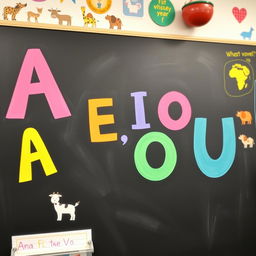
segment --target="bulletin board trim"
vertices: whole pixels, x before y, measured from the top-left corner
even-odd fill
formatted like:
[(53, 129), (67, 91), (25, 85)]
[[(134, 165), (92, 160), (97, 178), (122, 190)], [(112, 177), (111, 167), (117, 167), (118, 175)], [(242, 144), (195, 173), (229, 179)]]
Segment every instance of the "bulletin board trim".
[(69, 26), (55, 25), (51, 24), (51, 25), (44, 23), (37, 24), (35, 25), (29, 22), (8, 21), (4, 21), (0, 20), (0, 26), (15, 27), (31, 28), (40, 29), (55, 30), (68, 31), (79, 32), (90, 33), (105, 34), (116, 35), (131, 36), (138, 37), (155, 38), (166, 39), (179, 40), (192, 41), (207, 42), (227, 44), (247, 45), (252, 46), (256, 46), (256, 42), (250, 41), (240, 40), (222, 39), (218, 38), (198, 37), (179, 35), (166, 34), (156, 33), (143, 32), (119, 30), (101, 29), (86, 28), (77, 26)]

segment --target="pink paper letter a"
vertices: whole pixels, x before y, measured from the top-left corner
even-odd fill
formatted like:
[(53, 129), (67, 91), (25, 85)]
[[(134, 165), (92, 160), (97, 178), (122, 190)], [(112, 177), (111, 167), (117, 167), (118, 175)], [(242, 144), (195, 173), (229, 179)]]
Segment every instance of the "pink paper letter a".
[[(17, 81), (13, 95), (6, 116), (7, 119), (24, 119), (26, 112), (27, 105), (29, 96), (37, 94), (44, 94), (50, 107), (50, 108), (55, 119), (71, 116), (69, 109), (59, 89), (57, 84), (45, 59), (40, 49), (28, 49), (23, 62)], [(40, 81), (36, 83), (31, 83), (33, 72), (34, 68)]]

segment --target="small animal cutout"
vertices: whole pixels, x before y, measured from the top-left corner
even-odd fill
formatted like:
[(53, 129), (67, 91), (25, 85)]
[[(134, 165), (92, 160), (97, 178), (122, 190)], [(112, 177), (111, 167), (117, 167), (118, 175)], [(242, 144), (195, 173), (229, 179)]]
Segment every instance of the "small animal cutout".
[(27, 6), (27, 4), (17, 3), (15, 7), (11, 7), (9, 6), (4, 7), (3, 12), (3, 16), (4, 20), (8, 20), (8, 15), (11, 15), (12, 20), (14, 21), (16, 20), (16, 16), (20, 11), (23, 8)]
[(247, 10), (244, 8), (239, 9), (238, 7), (234, 7), (232, 10), (232, 12), (237, 21), (240, 23), (244, 20), (247, 14)]
[(76, 208), (80, 203), (80, 201), (76, 202), (75, 205), (69, 204), (62, 204), (59, 202), (62, 195), (57, 192), (58, 193), (53, 192), (53, 194), (50, 194), (49, 197), (51, 197), (51, 202), (54, 206), (54, 208), (57, 214), (57, 221), (61, 221), (62, 219), (62, 215), (65, 214), (69, 214), (70, 216), (70, 221), (74, 221), (76, 216), (75, 214)]
[(252, 34), (252, 32), (255, 30), (251, 27), (249, 31), (240, 32), (242, 33), (240, 34), (244, 40), (247, 38), (250, 40), (251, 40)]
[(55, 9), (49, 9), (47, 10), (51, 13), (51, 17), (53, 18), (57, 18), (59, 22), (59, 25), (63, 25), (63, 22), (67, 22), (65, 23), (69, 26), (71, 26), (71, 16), (69, 15), (62, 15), (58, 13), (62, 11)]
[(111, 15), (108, 15), (104, 18), (109, 21), (110, 27), (110, 29), (114, 29), (114, 27), (117, 27), (117, 29), (121, 29), (122, 23), (121, 19), (116, 17), (113, 15), (109, 16)]
[(33, 19), (34, 17), (35, 22), (38, 23), (38, 19), (42, 13), (43, 8), (37, 8), (37, 13), (31, 11), (27, 12), (27, 19), (29, 23), (30, 21), (31, 16)]
[(84, 26), (88, 27), (89, 23), (93, 29), (94, 28), (96, 27), (96, 23), (97, 21), (96, 20), (91, 13), (87, 13), (86, 15), (85, 11), (85, 7), (83, 6), (82, 5), (81, 9), (83, 17), (84, 22)]
[(248, 111), (237, 111), (236, 116), (240, 118), (241, 122), (242, 125), (251, 124), (252, 124), (252, 116), (250, 112)]
[(254, 148), (253, 147), (255, 143), (253, 138), (251, 137), (247, 137), (246, 135), (242, 134), (237, 138), (243, 143), (245, 149), (246, 148), (249, 146), (250, 148)]

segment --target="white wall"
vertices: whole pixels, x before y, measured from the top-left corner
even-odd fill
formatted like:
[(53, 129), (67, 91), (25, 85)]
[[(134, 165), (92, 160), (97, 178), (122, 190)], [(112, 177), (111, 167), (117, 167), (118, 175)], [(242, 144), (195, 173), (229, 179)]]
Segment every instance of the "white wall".
[[(44, 9), (42, 14), (39, 18), (39, 23), (54, 24), (58, 24), (58, 20), (50, 17), (49, 8), (58, 8), (64, 14), (68, 14), (72, 16), (72, 26), (83, 27), (83, 21), (80, 7), (84, 5), (87, 9), (87, 12), (91, 12), (97, 20), (97, 29), (109, 29), (109, 23), (105, 18), (106, 14), (112, 15), (121, 18), (123, 24), (122, 31), (129, 31), (144, 32), (162, 34), (187, 36), (217, 39), (236, 40), (244, 40), (240, 34), (244, 31), (249, 31), (251, 27), (256, 28), (256, 20), (255, 16), (256, 12), (256, 0), (214, 0), (210, 1), (214, 4), (214, 14), (212, 20), (207, 24), (205, 26), (193, 28), (187, 27), (182, 20), (181, 11), (184, 1), (182, 0), (173, 0), (171, 1), (175, 8), (176, 12), (175, 20), (169, 26), (163, 27), (156, 25), (151, 19), (148, 12), (149, 4), (151, 0), (144, 0), (144, 17), (137, 17), (125, 16), (123, 13), (123, 0), (112, 0), (112, 5), (109, 11), (104, 14), (98, 14), (94, 13), (89, 9), (85, 0), (76, 0), (76, 4), (69, 0), (63, 0), (62, 4), (59, 0), (47, 0), (43, 2), (36, 2), (32, 0), (27, 1), (23, 0), (19, 1), (23, 3), (27, 3), (27, 7), (22, 9), (17, 15), (17, 21), (23, 22), (27, 22), (27, 11), (36, 11), (36, 7), (41, 7)], [(235, 18), (232, 12), (233, 7), (244, 8), (247, 10), (247, 16), (240, 24)], [(0, 24), (16, 23), (12, 21), (7, 22), (3, 20), (2, 12), (5, 6), (15, 6), (18, 0), (2, 0), (0, 4), (1, 13), (0, 20)], [(251, 39), (244, 39), (248, 42), (253, 44), (256, 40), (256, 31), (253, 31)]]

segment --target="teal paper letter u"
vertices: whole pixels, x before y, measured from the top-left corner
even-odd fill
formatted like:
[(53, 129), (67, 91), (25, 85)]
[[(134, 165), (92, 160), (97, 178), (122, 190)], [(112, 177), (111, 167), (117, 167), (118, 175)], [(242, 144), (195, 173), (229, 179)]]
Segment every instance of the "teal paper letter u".
[(207, 151), (206, 144), (206, 140), (207, 118), (195, 118), (194, 135), (194, 152), (196, 161), (199, 168), (205, 175), (211, 178), (218, 178), (226, 174), (229, 170), (233, 164), (236, 152), (236, 139), (234, 122), (234, 118), (228, 117), (230, 118), (222, 118), (223, 138), (223, 145), (222, 152), (219, 158), (213, 160), (209, 155)]

